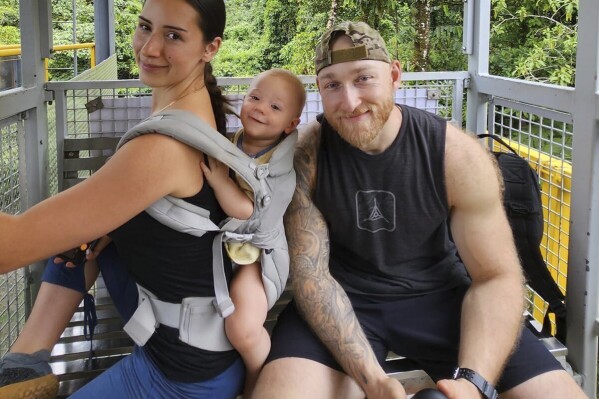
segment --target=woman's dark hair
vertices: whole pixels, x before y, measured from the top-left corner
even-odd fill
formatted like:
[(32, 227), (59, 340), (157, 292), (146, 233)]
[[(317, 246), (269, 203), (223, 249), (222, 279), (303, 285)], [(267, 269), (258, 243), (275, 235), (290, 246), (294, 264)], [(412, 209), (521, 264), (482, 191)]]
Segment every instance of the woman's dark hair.
[[(206, 43), (209, 43), (217, 37), (223, 38), (226, 21), (226, 12), (224, 0), (186, 0), (188, 4), (195, 8), (200, 16), (199, 21), (199, 26), (205, 38)], [(226, 135), (226, 115), (231, 108), (229, 102), (224, 96), (220, 88), (217, 84), (216, 78), (213, 74), (213, 69), (211, 63), (206, 63), (204, 74), (205, 84), (210, 96), (216, 122), (217, 130), (224, 135)]]

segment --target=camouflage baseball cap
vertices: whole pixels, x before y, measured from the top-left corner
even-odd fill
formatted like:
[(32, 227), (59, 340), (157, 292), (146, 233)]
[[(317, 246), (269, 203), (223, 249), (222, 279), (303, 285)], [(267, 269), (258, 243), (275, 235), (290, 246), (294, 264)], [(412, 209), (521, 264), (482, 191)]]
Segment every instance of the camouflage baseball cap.
[[(344, 62), (360, 60), (376, 60), (390, 63), (391, 61), (384, 41), (378, 32), (367, 24), (363, 22), (355, 22), (347, 21), (338, 24), (324, 33), (315, 49), (316, 54), (315, 61), (316, 75), (322, 69), (331, 65)], [(347, 49), (339, 50), (332, 52), (329, 47), (331, 40), (341, 34), (346, 34), (352, 41), (355, 47)]]

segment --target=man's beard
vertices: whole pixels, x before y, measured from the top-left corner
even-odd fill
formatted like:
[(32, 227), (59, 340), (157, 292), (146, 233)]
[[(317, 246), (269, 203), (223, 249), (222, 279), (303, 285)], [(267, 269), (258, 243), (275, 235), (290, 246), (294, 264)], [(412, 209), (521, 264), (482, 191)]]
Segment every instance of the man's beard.
[[(362, 150), (367, 149), (369, 144), (379, 136), (393, 109), (394, 103), (391, 97), (379, 103), (360, 106), (350, 115), (337, 113), (331, 118), (326, 117), (328, 121), (341, 137), (352, 146)], [(353, 115), (359, 115), (367, 111), (371, 112), (368, 120), (362, 122), (354, 123), (350, 122), (346, 118)]]

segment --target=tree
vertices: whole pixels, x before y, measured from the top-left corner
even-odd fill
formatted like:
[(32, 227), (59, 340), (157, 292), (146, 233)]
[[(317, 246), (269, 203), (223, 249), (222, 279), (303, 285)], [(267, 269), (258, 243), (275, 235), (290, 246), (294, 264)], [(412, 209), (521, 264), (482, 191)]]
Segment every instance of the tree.
[(240, 0), (229, 0), (225, 3), (227, 8), (227, 22), (223, 42), (217, 57), (213, 60), (214, 71), (217, 76), (253, 76), (261, 71), (262, 60), (265, 46), (262, 33), (264, 28), (263, 18), (264, 12), (264, 1)]
[(263, 69), (268, 69), (282, 66), (284, 62), (281, 57), (280, 50), (293, 39), (296, 33), (296, 26), (295, 22), (298, 9), (296, 0), (266, 0), (266, 6), (264, 12), (264, 39), (266, 44), (265, 49)]
[[(53, 36), (53, 45), (61, 45), (77, 43), (89, 43), (94, 42), (94, 14), (93, 5), (84, 0), (76, 0), (76, 14), (74, 19), (73, 12), (73, 4), (72, 0), (54, 0), (52, 4)], [(73, 77), (74, 63), (74, 56), (75, 52), (73, 50), (57, 52), (53, 54), (49, 63), (49, 72), (50, 80), (67, 80)], [(77, 50), (77, 67), (79, 71), (90, 68), (91, 54), (89, 50)], [(75, 35), (72, 33), (75, 26)]]
[(562, 85), (574, 85), (574, 80), (576, 53), (578, 1), (572, 0), (493, 0), (493, 13), (492, 18), (490, 68), (493, 74)]
[(0, 0), (0, 45), (9, 45), (20, 44), (19, 19), (19, 15), (18, 0)]
[(358, 19), (368, 23), (371, 27), (378, 28), (385, 14), (392, 13), (396, 6), (397, 1), (389, 0), (344, 0), (344, 5), (355, 8), (360, 14)]
[(430, 38), (431, 34), (430, 30), (432, 6), (432, 0), (415, 0), (415, 9), (416, 31), (414, 55), (414, 69), (418, 71), (424, 71), (428, 70), (429, 64)]
[(120, 11), (115, 14), (115, 49), (117, 57), (118, 79), (128, 79), (137, 78), (139, 74), (138, 66), (136, 64), (131, 41), (137, 25), (137, 19), (141, 11), (142, 4), (138, 1), (118, 0), (114, 0), (114, 7)]

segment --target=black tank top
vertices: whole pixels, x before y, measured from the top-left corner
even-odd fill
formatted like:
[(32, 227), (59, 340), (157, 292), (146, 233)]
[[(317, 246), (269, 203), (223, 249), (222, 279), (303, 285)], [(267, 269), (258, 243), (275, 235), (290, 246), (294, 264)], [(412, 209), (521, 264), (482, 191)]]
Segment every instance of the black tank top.
[[(179, 304), (183, 298), (191, 296), (214, 296), (212, 265), (212, 242), (216, 233), (208, 232), (200, 238), (176, 231), (158, 222), (143, 211), (110, 234), (116, 244), (119, 254), (136, 282), (152, 292), (161, 300)], [(178, 329), (160, 325), (145, 347), (149, 355), (168, 378), (176, 381), (187, 382), (205, 381), (218, 375), (228, 368), (238, 357), (237, 351), (215, 352), (207, 351), (187, 345), (178, 339)], [(217, 224), (226, 217), (218, 203), (210, 186), (206, 182), (199, 193), (183, 200), (192, 204), (200, 206), (210, 211), (210, 219)], [(230, 264), (227, 260), (226, 270), (230, 274)]]
[(446, 121), (430, 113), (401, 105), (403, 120), (398, 136), (388, 149), (379, 154), (369, 155), (350, 145), (341, 138), (323, 118), (322, 125), (322, 137), (318, 157), (315, 203), (324, 216), (328, 224), (330, 240), (330, 271), (346, 291), (378, 297), (403, 297), (450, 289), (470, 282), (465, 269), (456, 254), (456, 247), (450, 239), (447, 224), (449, 212), (444, 181), (444, 161)]

